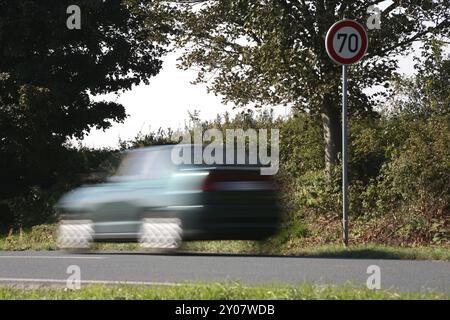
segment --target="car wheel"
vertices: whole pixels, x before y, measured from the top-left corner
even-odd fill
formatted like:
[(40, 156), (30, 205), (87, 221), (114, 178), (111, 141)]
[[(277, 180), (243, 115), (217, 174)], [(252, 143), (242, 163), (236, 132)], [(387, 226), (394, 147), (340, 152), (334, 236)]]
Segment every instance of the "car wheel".
[(57, 244), (59, 248), (64, 249), (72, 250), (83, 249), (89, 249), (92, 242), (94, 233), (93, 224), (91, 220), (76, 220), (72, 221), (61, 221), (59, 225), (57, 239)]
[(181, 246), (182, 238), (182, 229), (181, 220), (176, 218), (146, 218), (142, 220), (139, 241), (142, 247), (146, 248), (165, 249), (175, 249)]

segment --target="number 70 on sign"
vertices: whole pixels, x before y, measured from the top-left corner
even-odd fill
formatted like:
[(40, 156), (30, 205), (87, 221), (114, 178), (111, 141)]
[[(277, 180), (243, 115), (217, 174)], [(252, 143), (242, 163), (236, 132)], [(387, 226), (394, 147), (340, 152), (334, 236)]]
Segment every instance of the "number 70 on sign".
[(326, 36), (325, 45), (326, 43), (326, 49), (328, 54), (332, 60), (342, 65), (352, 64), (360, 60), (366, 52), (368, 43), (367, 34), (363, 27), (358, 23), (356, 21), (344, 19), (331, 26)]

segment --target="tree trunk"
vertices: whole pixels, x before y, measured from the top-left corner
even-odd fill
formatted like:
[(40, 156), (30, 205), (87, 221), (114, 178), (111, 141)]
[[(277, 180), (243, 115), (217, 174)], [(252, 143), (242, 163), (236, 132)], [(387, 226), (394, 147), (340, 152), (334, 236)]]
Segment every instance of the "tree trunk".
[(328, 97), (325, 97), (321, 115), (322, 120), (323, 134), (324, 140), (325, 162), (325, 173), (328, 178), (331, 178), (332, 169), (338, 162), (338, 155), (341, 151), (342, 142), (341, 139), (342, 135), (341, 128), (341, 120), (339, 107), (333, 103), (332, 99)]

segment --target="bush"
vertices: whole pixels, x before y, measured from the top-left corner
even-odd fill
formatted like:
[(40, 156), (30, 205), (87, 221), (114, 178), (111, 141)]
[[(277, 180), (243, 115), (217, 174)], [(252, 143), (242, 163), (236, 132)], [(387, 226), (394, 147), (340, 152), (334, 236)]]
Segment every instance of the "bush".
[(391, 236), (398, 236), (402, 241), (412, 243), (420, 242), (429, 243), (437, 243), (448, 242), (449, 238), (450, 190), (450, 130), (448, 117), (437, 117), (424, 121), (415, 122), (409, 126), (410, 135), (403, 145), (394, 152), (391, 160), (384, 165), (377, 182), (368, 188), (365, 196), (370, 199), (366, 202), (371, 204), (376, 208), (375, 215), (391, 215), (393, 223), (386, 227), (394, 234)]
[(45, 223), (53, 223), (57, 220), (58, 215), (53, 206), (62, 194), (84, 183), (92, 182), (92, 174), (100, 170), (107, 170), (101, 167), (115, 151), (108, 149), (95, 150), (80, 146), (78, 148), (66, 146), (64, 152), (64, 161), (61, 162), (58, 168), (53, 174), (53, 178), (54, 182), (49, 186), (32, 185), (23, 193), (0, 201), (0, 232), (8, 232), (10, 228), (16, 229), (25, 228)]

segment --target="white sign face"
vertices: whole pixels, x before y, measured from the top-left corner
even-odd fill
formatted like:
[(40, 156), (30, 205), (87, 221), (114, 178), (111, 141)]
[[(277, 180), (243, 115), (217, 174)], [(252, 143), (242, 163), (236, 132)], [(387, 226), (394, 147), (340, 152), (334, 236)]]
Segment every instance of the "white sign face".
[(360, 60), (364, 55), (367, 49), (367, 35), (363, 27), (355, 21), (349, 20), (343, 20), (334, 24), (328, 31), (325, 41), (327, 52), (331, 59), (340, 64), (351, 64)]
[(334, 34), (333, 41), (333, 46), (337, 51), (339, 56), (345, 59), (350, 59), (357, 55), (362, 45), (361, 36), (356, 30), (351, 27), (344, 27)]

